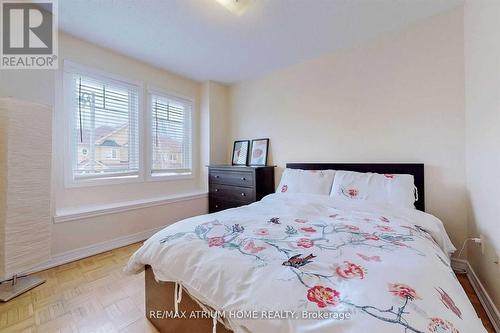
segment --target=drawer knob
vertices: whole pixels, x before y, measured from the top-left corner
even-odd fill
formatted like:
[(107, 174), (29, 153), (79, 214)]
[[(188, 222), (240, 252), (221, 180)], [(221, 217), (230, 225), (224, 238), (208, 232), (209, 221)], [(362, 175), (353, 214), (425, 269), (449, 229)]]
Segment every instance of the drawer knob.
[(241, 177), (241, 180), (245, 181), (247, 179), (245, 177)]
[(219, 192), (220, 190), (219, 189), (215, 189), (215, 192)]
[(241, 193), (241, 196), (246, 196), (246, 194), (245, 193)]
[(221, 177), (218, 175), (215, 176), (216, 180), (217, 179)]
[(215, 208), (219, 208), (219, 205), (217, 204), (216, 203)]

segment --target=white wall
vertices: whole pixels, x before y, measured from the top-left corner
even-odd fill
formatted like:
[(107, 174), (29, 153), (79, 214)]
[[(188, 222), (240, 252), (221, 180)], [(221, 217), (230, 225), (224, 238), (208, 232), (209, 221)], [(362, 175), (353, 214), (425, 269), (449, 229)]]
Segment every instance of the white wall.
[(426, 169), (426, 209), (443, 220), (455, 245), (459, 245), (466, 236), (465, 152), (463, 12), (462, 8), (418, 22), (406, 30), (392, 33), (368, 44), (339, 52), (281, 70), (256, 80), (239, 83), (231, 88), (231, 139), (270, 137), (270, 162), (282, 167), (288, 162), (424, 162)]
[(482, 254), (479, 245), (470, 244), (468, 258), (479, 277), (498, 308), (500, 308), (500, 265), (494, 263), (500, 253), (500, 179), (498, 175), (500, 168), (500, 42), (498, 34), (500, 30), (500, 2), (492, 0), (476, 0), (465, 2), (465, 42), (466, 131), (467, 182), (470, 199), (470, 219), (469, 223), (470, 237), (484, 236), (485, 253)]
[[(66, 34), (59, 33), (59, 49), (60, 69), (56, 71), (42, 70), (24, 70), (0, 71), (0, 97), (10, 96), (55, 107), (53, 138), (53, 175), (52, 214), (77, 208), (90, 208), (99, 205), (158, 198), (202, 191), (200, 171), (200, 141), (198, 136), (200, 125), (199, 113), (201, 84), (197, 82), (168, 72), (75, 38)], [(62, 145), (64, 141), (63, 132), (63, 120), (62, 71), (63, 67), (62, 62), (67, 59), (79, 64), (137, 81), (171, 93), (192, 97), (195, 101), (193, 122), (194, 142), (193, 148), (195, 175), (193, 179), (103, 186), (67, 189), (63, 186), (63, 167), (64, 159)], [(99, 243), (143, 233), (186, 217), (207, 213), (207, 198), (198, 198), (193, 200), (162, 205), (113, 214), (109, 214), (61, 223), (52, 224), (52, 255), (56, 256), (77, 249), (94, 245)]]
[(229, 155), (227, 153), (227, 147), (231, 146), (228, 136), (230, 118), (229, 99), (229, 89), (227, 86), (213, 82), (210, 82), (210, 123), (210, 164), (225, 164), (230, 162)]
[(205, 166), (210, 164), (210, 146), (211, 142), (210, 137), (211, 133), (210, 116), (210, 81), (202, 82), (200, 101), (201, 99), (200, 108), (200, 155), (202, 170), (201, 168), (202, 179), (200, 183), (201, 187), (208, 191), (208, 170)]
[(229, 155), (227, 150), (230, 145), (230, 141), (228, 137), (230, 116), (229, 101), (229, 87), (212, 81), (207, 81), (202, 84), (201, 93), (201, 103), (200, 116), (201, 120), (200, 133), (202, 176), (202, 187), (208, 190), (208, 169), (204, 166), (218, 164), (225, 164), (229, 163)]
[(16, 99), (29, 101), (49, 106), (54, 106), (55, 100), (55, 85), (54, 83), (56, 71), (52, 70), (0, 70), (0, 97), (11, 97)]

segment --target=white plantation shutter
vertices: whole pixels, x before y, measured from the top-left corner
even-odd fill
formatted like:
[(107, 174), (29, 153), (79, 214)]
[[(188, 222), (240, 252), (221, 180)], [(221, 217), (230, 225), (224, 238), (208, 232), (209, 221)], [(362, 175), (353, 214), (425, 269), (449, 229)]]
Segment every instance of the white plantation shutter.
[(66, 92), (70, 94), (71, 130), (72, 180), (130, 176), (138, 176), (139, 169), (139, 87), (135, 85), (98, 75), (81, 74), (77, 72), (67, 73), (71, 88)]
[(151, 173), (153, 176), (166, 175), (179, 175), (192, 173), (192, 130), (191, 126), (192, 110), (192, 102), (188, 100), (175, 97), (152, 93), (150, 110), (151, 114)]

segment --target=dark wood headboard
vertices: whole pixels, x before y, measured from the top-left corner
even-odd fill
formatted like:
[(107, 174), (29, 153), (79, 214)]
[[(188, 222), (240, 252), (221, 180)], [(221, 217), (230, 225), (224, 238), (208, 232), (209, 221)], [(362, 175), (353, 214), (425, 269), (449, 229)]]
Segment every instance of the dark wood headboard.
[(328, 170), (326, 169), (362, 172), (369, 172), (385, 174), (408, 174), (413, 175), (415, 185), (418, 191), (418, 201), (415, 202), (415, 206), (417, 210), (425, 211), (425, 199), (424, 176), (424, 164), (414, 163), (347, 163), (349, 164), (341, 163), (287, 163), (285, 167), (293, 169), (316, 170)]

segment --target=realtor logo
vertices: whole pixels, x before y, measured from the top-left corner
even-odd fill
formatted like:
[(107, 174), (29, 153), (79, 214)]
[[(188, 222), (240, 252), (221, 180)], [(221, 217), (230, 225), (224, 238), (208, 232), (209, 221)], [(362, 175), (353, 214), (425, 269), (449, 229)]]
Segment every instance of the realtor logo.
[(24, 0), (17, 1), (11, 0), (0, 0), (1, 8), (1, 56), (0, 69), (56, 69), (58, 64), (57, 57), (57, 2), (54, 0), (34, 0), (30, 1)]

